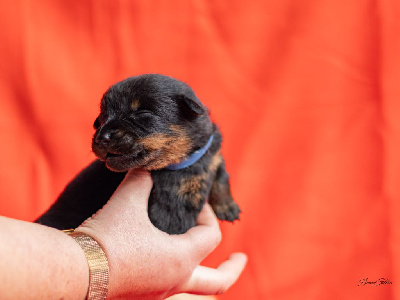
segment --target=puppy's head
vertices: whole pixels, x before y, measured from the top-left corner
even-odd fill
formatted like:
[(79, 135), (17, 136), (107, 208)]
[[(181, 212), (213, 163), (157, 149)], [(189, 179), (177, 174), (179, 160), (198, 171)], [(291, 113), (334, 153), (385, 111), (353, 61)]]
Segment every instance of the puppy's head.
[(100, 160), (104, 161), (109, 169), (116, 171), (126, 171), (132, 168), (143, 168), (149, 170), (156, 170), (181, 161), (188, 155), (200, 148), (206, 143), (212, 132), (212, 125), (207, 111), (190, 87), (184, 83), (170, 77), (156, 74), (147, 74), (126, 79), (110, 87), (101, 100), (101, 111), (94, 123), (95, 132), (92, 142), (92, 150)]

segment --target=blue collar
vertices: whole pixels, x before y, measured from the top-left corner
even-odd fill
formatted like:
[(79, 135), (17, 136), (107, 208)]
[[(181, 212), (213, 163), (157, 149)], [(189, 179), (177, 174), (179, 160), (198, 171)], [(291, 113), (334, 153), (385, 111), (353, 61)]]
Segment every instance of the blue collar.
[(165, 169), (170, 170), (180, 170), (188, 167), (192, 165), (198, 161), (205, 153), (210, 147), (213, 140), (214, 134), (212, 134), (209, 139), (206, 145), (188, 156), (182, 161), (180, 163), (168, 165)]

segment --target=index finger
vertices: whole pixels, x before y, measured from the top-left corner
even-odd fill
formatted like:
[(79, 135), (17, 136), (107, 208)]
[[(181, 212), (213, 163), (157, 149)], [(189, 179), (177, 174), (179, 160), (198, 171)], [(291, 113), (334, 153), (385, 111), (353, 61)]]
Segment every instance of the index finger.
[(190, 278), (182, 288), (180, 292), (192, 293), (195, 294), (210, 295), (221, 294), (234, 284), (242, 272), (247, 262), (247, 256), (242, 253), (234, 253), (229, 258), (229, 259), (220, 264), (217, 269), (201, 266), (197, 266)]

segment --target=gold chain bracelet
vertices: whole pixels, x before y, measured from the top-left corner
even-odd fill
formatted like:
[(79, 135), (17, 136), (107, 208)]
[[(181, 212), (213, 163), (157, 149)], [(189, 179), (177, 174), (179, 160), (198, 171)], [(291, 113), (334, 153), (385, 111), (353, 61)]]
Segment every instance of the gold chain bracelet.
[(72, 237), (79, 245), (82, 249), (87, 260), (89, 268), (89, 287), (88, 292), (86, 298), (88, 300), (102, 300), (106, 299), (108, 291), (109, 281), (109, 270), (108, 261), (106, 256), (100, 245), (94, 239), (88, 235), (80, 232), (76, 232), (72, 229), (68, 230), (62, 230), (66, 233)]

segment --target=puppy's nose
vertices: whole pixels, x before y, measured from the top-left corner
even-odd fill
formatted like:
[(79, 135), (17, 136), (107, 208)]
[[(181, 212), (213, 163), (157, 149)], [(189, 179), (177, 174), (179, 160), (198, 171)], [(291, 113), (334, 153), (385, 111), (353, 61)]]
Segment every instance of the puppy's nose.
[(106, 132), (101, 132), (101, 133), (97, 135), (95, 140), (97, 144), (103, 146), (103, 147), (107, 147), (110, 144), (113, 133), (112, 131), (104, 131)]

